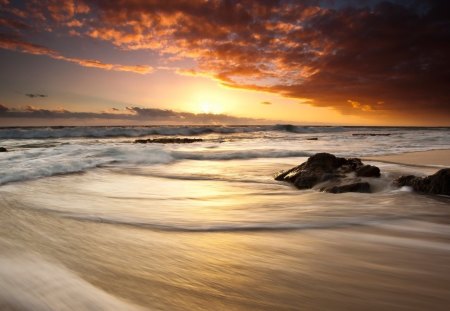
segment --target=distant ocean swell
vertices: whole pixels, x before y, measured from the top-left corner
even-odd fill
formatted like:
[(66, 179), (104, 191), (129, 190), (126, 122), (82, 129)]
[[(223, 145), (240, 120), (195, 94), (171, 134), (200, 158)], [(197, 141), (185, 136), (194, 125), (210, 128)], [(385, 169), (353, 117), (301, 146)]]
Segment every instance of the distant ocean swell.
[(0, 129), (0, 139), (35, 139), (58, 138), (79, 138), (83, 137), (96, 138), (131, 137), (139, 137), (152, 135), (171, 136), (179, 135), (186, 136), (200, 135), (216, 133), (219, 134), (246, 133), (272, 131), (276, 131), (298, 133), (315, 133), (338, 132), (345, 131), (344, 127), (321, 127), (297, 126), (286, 124), (288, 125), (246, 126), (172, 126), (124, 127), (48, 127), (26, 128), (4, 128)]

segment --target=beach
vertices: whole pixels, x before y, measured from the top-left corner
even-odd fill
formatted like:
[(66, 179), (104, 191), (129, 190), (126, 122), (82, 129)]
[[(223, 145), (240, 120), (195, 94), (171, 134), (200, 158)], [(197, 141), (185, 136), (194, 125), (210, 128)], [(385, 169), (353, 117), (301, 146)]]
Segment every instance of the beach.
[[(9, 139), (3, 143), (9, 150), (2, 163), (16, 163), (1, 179), (0, 196), (0, 309), (9, 310), (418, 310), (447, 310), (450, 305), (450, 277), (448, 273), (450, 254), (449, 197), (425, 195), (394, 187), (391, 180), (403, 174), (431, 175), (448, 162), (448, 135), (432, 129), (419, 132), (401, 128), (374, 130), (392, 133), (387, 137), (358, 137), (351, 134), (375, 129), (318, 128), (299, 133), (272, 130), (264, 131), (203, 134), (203, 141), (185, 145), (137, 145), (129, 138), (32, 138), (28, 141)], [(357, 156), (381, 169), (381, 177), (375, 180), (373, 193), (326, 193), (314, 190), (299, 190), (286, 183), (273, 180), (274, 174), (304, 162), (315, 152), (329, 151), (345, 157)], [(406, 146), (394, 156), (371, 151), (384, 149), (389, 154), (385, 145)], [(435, 145), (410, 144), (413, 136), (427, 137)], [(313, 136), (318, 137), (317, 141), (305, 140)], [(425, 151), (413, 151), (420, 145)]]
[(404, 165), (427, 166), (435, 166), (450, 167), (450, 150), (446, 149), (447, 150), (435, 150), (429, 151), (411, 152), (400, 154), (387, 155), (372, 157), (368, 157), (367, 160), (380, 161), (390, 163), (395, 163)]
[(450, 1), (424, 0), (231, 1), (227, 0), (16, 1), (0, 0), (0, 311), (385, 311), (450, 311)]

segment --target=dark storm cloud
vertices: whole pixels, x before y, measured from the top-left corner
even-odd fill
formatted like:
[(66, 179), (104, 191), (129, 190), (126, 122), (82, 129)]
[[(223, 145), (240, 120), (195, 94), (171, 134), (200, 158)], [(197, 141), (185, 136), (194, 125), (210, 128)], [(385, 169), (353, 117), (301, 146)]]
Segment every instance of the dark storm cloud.
[(14, 31), (18, 31), (29, 30), (32, 28), (29, 25), (23, 22), (19, 21), (13, 19), (5, 18), (0, 17), (0, 26), (6, 27)]
[(139, 121), (144, 122), (148, 121), (169, 122), (173, 122), (193, 124), (209, 124), (213, 123), (224, 124), (237, 124), (254, 123), (262, 120), (235, 117), (223, 114), (197, 114), (185, 112), (178, 112), (171, 110), (149, 108), (129, 107), (123, 110), (112, 108), (112, 112), (74, 112), (63, 109), (53, 110), (42, 109), (31, 106), (27, 106), (20, 109), (12, 109), (0, 104), (0, 119), (4, 118), (47, 119), (66, 119), (95, 120), (99, 119), (106, 120), (120, 120)]
[[(450, 2), (437, 0), (385, 1), (366, 0), (362, 1), (289, 1), (220, 1), (186, 0), (158, 1), (154, 0), (82, 1), (31, 1), (10, 15), (20, 22), (20, 15), (60, 32), (76, 31), (79, 35), (108, 42), (123, 50), (152, 50), (169, 60), (192, 59), (197, 63), (194, 68), (178, 68), (178, 73), (211, 77), (230, 87), (262, 90), (304, 100), (316, 106), (335, 108), (344, 113), (376, 116), (381, 113), (397, 116), (421, 118), (425, 115), (431, 117), (450, 118)], [(9, 10), (13, 12), (14, 6), (10, 5)]]

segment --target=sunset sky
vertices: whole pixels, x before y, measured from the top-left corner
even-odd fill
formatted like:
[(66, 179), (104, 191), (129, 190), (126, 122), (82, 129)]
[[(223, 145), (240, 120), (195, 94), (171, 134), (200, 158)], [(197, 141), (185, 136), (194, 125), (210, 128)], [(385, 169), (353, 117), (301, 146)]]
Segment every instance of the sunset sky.
[(283, 1), (155, 0), (80, 1), (72, 0), (36, 0), (22, 1), (0, 0), (0, 125), (172, 124), (212, 123), (219, 124), (274, 123), (371, 125), (450, 125), (450, 1), (440, 0)]

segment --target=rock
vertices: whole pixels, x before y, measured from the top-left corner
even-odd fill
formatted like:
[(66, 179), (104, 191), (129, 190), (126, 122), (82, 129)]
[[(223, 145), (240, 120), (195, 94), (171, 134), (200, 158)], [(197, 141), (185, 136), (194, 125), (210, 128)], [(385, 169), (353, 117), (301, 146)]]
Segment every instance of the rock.
[(2, 147), (0, 147), (0, 152), (7, 152), (8, 150), (6, 148)]
[(406, 186), (412, 187), (413, 184), (417, 182), (416, 181), (423, 179), (412, 175), (405, 175), (398, 178), (393, 182), (397, 187), (401, 187)]
[(335, 186), (326, 188), (322, 188), (321, 191), (323, 191), (333, 193), (357, 192), (364, 193), (369, 193), (371, 192), (370, 185), (368, 182), (357, 182), (353, 183)]
[(317, 137), (313, 137), (312, 138), (308, 138), (305, 140), (315, 141), (319, 139)]
[(434, 174), (423, 178), (410, 175), (406, 176), (402, 176), (398, 178), (394, 181), (394, 184), (399, 187), (407, 186), (413, 188), (413, 190), (417, 192), (429, 194), (433, 194), (450, 195), (450, 168), (446, 168), (440, 170)]
[(359, 158), (340, 158), (328, 153), (318, 153), (310, 158), (304, 163), (289, 170), (279, 173), (275, 176), (275, 180), (288, 182), (293, 184), (299, 189), (310, 189), (321, 183), (321, 190), (334, 193), (351, 192), (370, 192), (370, 185), (366, 182), (362, 182), (360, 178), (354, 177), (354, 173), (359, 177), (380, 177), (380, 171), (378, 167), (363, 164)]
[(160, 143), (164, 144), (177, 143), (188, 143), (199, 142), (203, 141), (203, 139), (195, 138), (156, 138), (154, 139), (137, 139), (133, 142), (135, 143), (139, 143), (143, 144), (148, 143)]
[(380, 170), (378, 167), (370, 165), (364, 165), (356, 170), (356, 176), (363, 177), (380, 177)]

